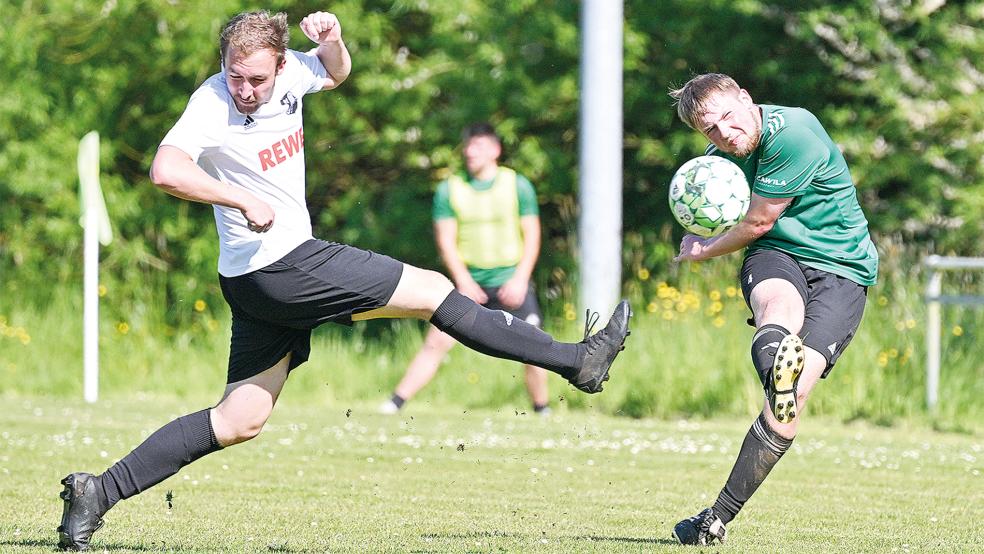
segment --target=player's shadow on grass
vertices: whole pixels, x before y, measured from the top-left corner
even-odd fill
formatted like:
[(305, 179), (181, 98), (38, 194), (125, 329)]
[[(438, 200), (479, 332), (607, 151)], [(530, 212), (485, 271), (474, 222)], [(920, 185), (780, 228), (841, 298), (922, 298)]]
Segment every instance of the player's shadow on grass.
[(633, 537), (614, 537), (594, 535), (586, 535), (584, 536), (576, 536), (572, 538), (580, 540), (588, 540), (596, 542), (615, 542), (641, 544), (680, 544), (676, 540), (664, 538), (657, 538), (647, 537), (643, 538)]
[[(172, 551), (176, 550), (182, 552), (214, 552), (214, 549), (202, 549), (173, 544), (153, 544), (146, 545), (125, 543), (108, 543), (97, 541), (90, 550), (98, 552), (105, 550), (112, 552), (151, 552)], [(6, 546), (30, 548), (41, 548), (61, 552), (57, 540), (24, 539), (22, 540), (0, 540), (0, 552), (7, 552)], [(293, 552), (289, 550), (271, 550), (282, 552)]]
[[(500, 531), (480, 531), (482, 532), (438, 534), (422, 534), (420, 538), (429, 539), (440, 539), (461, 540), (489, 538), (533, 539), (534, 535), (519, 533), (508, 533)], [(580, 535), (578, 536), (557, 536), (556, 539), (573, 539), (594, 542), (612, 542), (642, 544), (679, 544), (676, 540), (664, 538), (638, 537), (618, 537), (595, 535)]]

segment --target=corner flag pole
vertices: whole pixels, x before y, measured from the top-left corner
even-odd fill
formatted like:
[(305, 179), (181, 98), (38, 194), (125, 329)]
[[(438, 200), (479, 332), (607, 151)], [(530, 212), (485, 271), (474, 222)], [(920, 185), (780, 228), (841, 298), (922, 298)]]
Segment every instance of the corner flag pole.
[(80, 222), (84, 229), (84, 311), (83, 316), (84, 330), (83, 341), (84, 363), (84, 377), (83, 381), (84, 399), (91, 404), (98, 400), (98, 259), (99, 243), (106, 245), (112, 241), (112, 234), (107, 212), (99, 181), (99, 134), (95, 131), (91, 131), (80, 140), (77, 161), (80, 185), (80, 195), (82, 216)]

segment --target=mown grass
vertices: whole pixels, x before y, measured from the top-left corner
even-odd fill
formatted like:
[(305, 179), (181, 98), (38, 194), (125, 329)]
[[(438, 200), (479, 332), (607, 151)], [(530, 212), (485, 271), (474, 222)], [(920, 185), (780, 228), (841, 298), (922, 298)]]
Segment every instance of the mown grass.
[[(376, 416), (370, 403), (310, 402), (307, 392), (291, 382), (265, 432), (252, 442), (205, 457), (158, 486), (115, 507), (94, 539), (94, 551), (260, 552), (681, 552), (669, 539), (672, 524), (711, 503), (726, 478), (748, 424), (747, 418), (700, 420), (633, 419), (586, 412), (561, 412), (548, 419), (509, 410), (454, 410), (420, 405), (399, 417)], [(977, 523), (984, 515), (984, 446), (978, 438), (906, 426), (890, 429), (859, 422), (846, 424), (827, 418), (806, 420), (794, 446), (729, 530), (729, 544), (708, 551), (761, 552), (966, 552), (984, 545), (984, 530)], [(5, 408), (0, 414), (0, 552), (52, 552), (61, 508), (58, 480), (70, 470), (101, 471), (167, 420), (200, 407), (192, 401), (135, 396), (90, 406), (62, 399), (2, 397)]]

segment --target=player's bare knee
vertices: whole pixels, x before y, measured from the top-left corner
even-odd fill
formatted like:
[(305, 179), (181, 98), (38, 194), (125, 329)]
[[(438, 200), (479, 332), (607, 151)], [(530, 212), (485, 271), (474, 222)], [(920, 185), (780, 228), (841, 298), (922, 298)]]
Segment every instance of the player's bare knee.
[(434, 307), (435, 310), (448, 294), (455, 288), (452, 282), (444, 275), (438, 272), (431, 270), (425, 270), (425, 275), (427, 290), (433, 290), (435, 298), (439, 298), (438, 303)]
[(261, 432), (266, 422), (266, 418), (249, 418), (233, 422), (226, 428), (229, 434), (226, 438), (232, 441), (231, 444), (236, 444), (250, 440), (258, 436)]
[(221, 404), (211, 411), (211, 420), (214, 432), (218, 441), (224, 446), (228, 446), (251, 440), (260, 434), (270, 414), (270, 410), (252, 409)]
[(423, 269), (406, 264), (404, 268), (404, 273), (391, 301), (396, 303), (405, 310), (419, 312), (418, 317), (426, 318), (437, 309), (455, 287), (447, 277), (436, 271)]
[(799, 390), (796, 395), (797, 405), (801, 414), (802, 414), (810, 394), (810, 390)]

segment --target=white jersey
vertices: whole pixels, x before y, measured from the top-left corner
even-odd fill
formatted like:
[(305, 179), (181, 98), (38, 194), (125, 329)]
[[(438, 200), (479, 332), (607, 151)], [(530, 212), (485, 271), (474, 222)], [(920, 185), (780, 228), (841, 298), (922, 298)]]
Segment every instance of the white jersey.
[(328, 74), (316, 55), (287, 50), (285, 69), (276, 78), (272, 98), (249, 116), (240, 114), (227, 88), (224, 71), (208, 78), (191, 97), (183, 114), (160, 144), (176, 147), (188, 154), (204, 171), (221, 182), (245, 189), (271, 206), (275, 213), (274, 224), (268, 232), (258, 233), (248, 230), (246, 219), (238, 209), (213, 204), (217, 231), (220, 239), (219, 273), (227, 277), (237, 276), (262, 268), (279, 259), (312, 236), (312, 227), (305, 197), (305, 175), (302, 95), (321, 90)]

